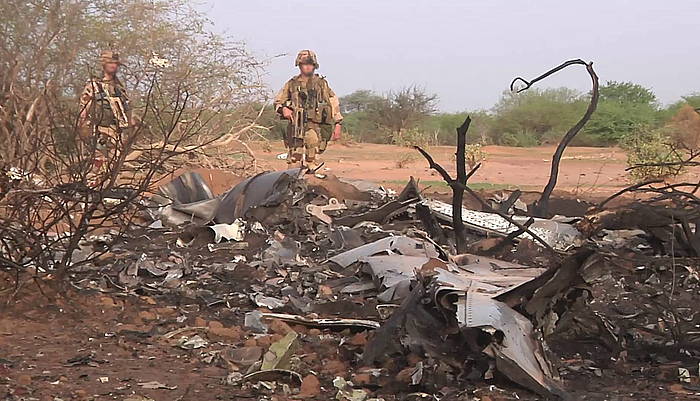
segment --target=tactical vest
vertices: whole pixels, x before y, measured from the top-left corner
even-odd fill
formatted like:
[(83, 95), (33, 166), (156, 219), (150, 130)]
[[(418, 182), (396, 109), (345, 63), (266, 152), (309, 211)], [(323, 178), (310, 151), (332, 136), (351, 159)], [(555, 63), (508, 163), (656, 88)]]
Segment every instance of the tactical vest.
[(108, 98), (110, 96), (120, 98), (125, 108), (124, 112), (128, 112), (128, 108), (129, 106), (125, 91), (121, 88), (119, 84), (100, 84), (99, 82), (95, 82), (93, 87), (94, 93), (94, 122), (96, 126), (104, 127), (119, 126), (118, 121), (113, 111)]
[(324, 78), (314, 75), (304, 82), (299, 79), (293, 79), (290, 88), (290, 97), (292, 104), (292, 108), (298, 107), (302, 107), (305, 112), (307, 121), (320, 124), (332, 124), (334, 123), (330, 101), (330, 89)]

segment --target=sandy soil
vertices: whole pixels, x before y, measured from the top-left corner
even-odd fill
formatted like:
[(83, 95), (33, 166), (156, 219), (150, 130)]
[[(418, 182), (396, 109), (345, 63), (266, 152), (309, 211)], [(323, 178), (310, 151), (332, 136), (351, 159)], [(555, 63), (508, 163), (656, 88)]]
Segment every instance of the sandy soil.
[[(367, 179), (387, 183), (405, 182), (410, 175), (428, 182), (440, 182), (441, 178), (428, 168), (427, 162), (414, 150), (393, 145), (369, 144), (357, 144), (350, 146), (333, 143), (323, 157), (326, 166), (337, 176), (360, 179)], [(539, 190), (545, 185), (549, 176), (551, 159), (555, 146), (547, 146), (532, 148), (517, 148), (497, 146), (488, 146), (484, 148), (488, 156), (482, 167), (470, 180), (477, 185), (490, 184), (495, 187), (517, 187), (523, 190)], [(557, 189), (579, 193), (609, 193), (627, 185), (627, 179), (624, 171), (626, 155), (620, 148), (612, 148), (571, 147), (567, 150), (561, 164), (561, 172)], [(430, 147), (430, 152), (437, 161), (447, 168), (449, 172), (454, 173), (454, 148), (448, 146)], [(275, 169), (284, 167), (285, 162), (275, 159), (276, 155), (284, 151), (280, 143), (273, 143), (272, 151), (266, 152), (261, 148), (255, 149), (262, 162)], [(411, 161), (403, 168), (398, 168), (397, 161), (407, 159)]]

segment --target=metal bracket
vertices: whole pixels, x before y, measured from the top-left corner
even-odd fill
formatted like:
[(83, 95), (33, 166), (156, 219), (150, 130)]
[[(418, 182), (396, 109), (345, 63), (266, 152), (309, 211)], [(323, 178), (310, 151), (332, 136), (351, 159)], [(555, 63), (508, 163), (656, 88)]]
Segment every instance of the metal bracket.
[(330, 198), (328, 205), (314, 205), (310, 204), (306, 206), (306, 212), (315, 217), (316, 217), (323, 222), (329, 225), (332, 223), (332, 218), (325, 213), (325, 211), (345, 210), (348, 207), (343, 203), (339, 202), (336, 198)]

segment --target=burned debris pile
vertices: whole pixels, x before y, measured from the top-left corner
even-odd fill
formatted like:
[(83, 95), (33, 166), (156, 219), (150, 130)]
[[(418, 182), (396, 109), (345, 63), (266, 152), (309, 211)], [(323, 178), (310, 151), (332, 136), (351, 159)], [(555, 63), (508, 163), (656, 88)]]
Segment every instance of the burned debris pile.
[[(252, 176), (216, 197), (199, 174), (188, 172), (163, 187), (149, 201), (143, 227), (127, 234), (93, 268), (86, 265), (72, 273), (74, 287), (125, 296), (136, 295), (157, 299), (177, 299), (178, 317), (160, 325), (160, 333), (141, 333), (171, 346), (174, 352), (186, 352), (202, 364), (223, 367), (228, 373), (220, 379), (233, 395), (254, 394), (260, 399), (293, 398), (359, 400), (579, 399), (593, 390), (580, 384), (601, 379), (600, 394), (608, 394), (615, 385), (605, 377), (618, 375), (621, 370), (634, 369), (635, 380), (670, 371), (678, 395), (697, 392), (697, 365), (689, 362), (700, 355), (700, 322), (695, 305), (700, 295), (700, 282), (694, 245), (697, 205), (688, 191), (679, 195), (680, 187), (648, 189), (658, 195), (636, 206), (607, 201), (584, 216), (533, 218), (517, 207), (517, 197), (499, 196), (485, 210), (460, 210), (468, 252), (456, 253), (453, 205), (424, 197), (413, 178), (399, 194), (369, 182), (345, 181), (329, 174), (322, 178), (297, 168)], [(196, 316), (208, 310), (228, 324), (211, 325)], [(86, 253), (101, 246), (96, 238), (80, 247)], [(689, 199), (684, 209), (669, 207), (669, 202)], [(630, 215), (653, 212), (659, 218), (634, 219)]]

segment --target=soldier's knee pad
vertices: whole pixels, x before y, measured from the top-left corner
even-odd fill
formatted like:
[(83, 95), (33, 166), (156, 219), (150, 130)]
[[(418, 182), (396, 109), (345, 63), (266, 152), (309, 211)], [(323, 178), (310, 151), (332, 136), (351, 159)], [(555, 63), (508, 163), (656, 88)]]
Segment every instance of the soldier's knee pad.
[(311, 129), (305, 132), (304, 138), (304, 142), (307, 148), (308, 147), (314, 147), (318, 146), (319, 142), (319, 138), (318, 135), (315, 130)]

